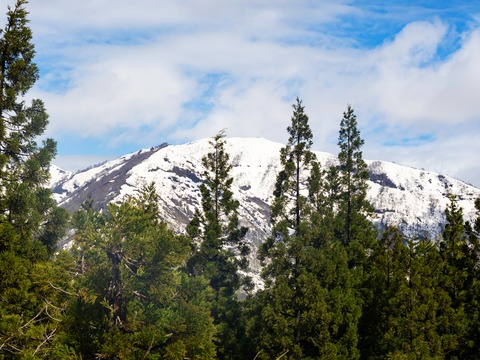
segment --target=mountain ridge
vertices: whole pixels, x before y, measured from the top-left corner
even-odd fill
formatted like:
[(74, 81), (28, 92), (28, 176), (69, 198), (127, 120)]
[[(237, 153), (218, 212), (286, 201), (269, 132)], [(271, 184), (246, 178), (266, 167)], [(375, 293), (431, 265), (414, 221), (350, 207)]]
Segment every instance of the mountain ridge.
[[(200, 193), (198, 187), (202, 180), (203, 167), (200, 159), (210, 151), (209, 139), (202, 139), (179, 145), (163, 145), (137, 151), (75, 173), (66, 172), (53, 166), (51, 185), (55, 198), (60, 205), (73, 212), (89, 197), (93, 198), (95, 207), (102, 208), (110, 201), (121, 201), (123, 196), (134, 194), (142, 184), (155, 182), (160, 198), (162, 215), (166, 221), (178, 231), (182, 231), (196, 207), (200, 207)], [(444, 215), (449, 193), (458, 196), (458, 202), (464, 211), (466, 221), (474, 217), (474, 199), (480, 196), (480, 189), (454, 178), (434, 172), (400, 165), (392, 162), (377, 160), (366, 160), (370, 177), (367, 197), (375, 208), (374, 222), (380, 227), (390, 224), (395, 224), (408, 235), (437, 236), (441, 233), (445, 220)], [(232, 166), (233, 192), (241, 204), (240, 215), (255, 237), (269, 236), (269, 205), (273, 197), (273, 190), (276, 174), (280, 171), (279, 152), (284, 145), (261, 138), (226, 138), (226, 150), (229, 154)], [(336, 156), (325, 152), (314, 151), (323, 167), (336, 162)]]

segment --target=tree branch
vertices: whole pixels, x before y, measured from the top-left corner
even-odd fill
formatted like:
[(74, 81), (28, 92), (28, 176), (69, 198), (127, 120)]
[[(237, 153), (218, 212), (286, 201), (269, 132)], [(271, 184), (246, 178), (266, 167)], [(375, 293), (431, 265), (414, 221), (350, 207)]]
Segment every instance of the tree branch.
[(48, 280), (48, 284), (53, 288), (66, 294), (73, 296), (76, 294), (74, 293), (72, 293), (62, 289), (55, 286), (49, 281)]
[(38, 352), (43, 345), (52, 339), (57, 329), (56, 327), (52, 332), (48, 335), (47, 336), (42, 343), (39, 344), (33, 354), (34, 357), (37, 352)]

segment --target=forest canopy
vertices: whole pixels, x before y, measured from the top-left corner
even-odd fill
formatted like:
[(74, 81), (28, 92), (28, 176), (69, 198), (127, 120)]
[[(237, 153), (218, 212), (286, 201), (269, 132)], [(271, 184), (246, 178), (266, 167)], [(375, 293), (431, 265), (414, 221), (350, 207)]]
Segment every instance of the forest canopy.
[[(120, 204), (109, 204), (106, 209), (96, 210), (90, 200), (72, 215), (57, 205), (47, 187), (50, 164), (56, 153), (56, 142), (48, 138), (39, 143), (49, 122), (42, 100), (25, 101), (25, 96), (38, 79), (26, 0), (18, 0), (7, 12), (7, 22), (0, 34), (0, 359), (351, 359), (478, 359), (480, 342), (480, 198), (476, 202), (477, 220), (467, 223), (453, 193), (445, 210), (446, 226), (440, 238), (408, 238), (392, 224), (380, 232), (372, 223), (373, 206), (366, 199), (368, 173), (362, 152), (363, 142), (353, 107), (348, 105), (339, 123), (337, 164), (323, 168), (312, 151), (313, 135), (304, 103), (297, 97), (286, 133), (287, 142), (278, 155), (282, 166), (277, 175), (271, 208), (271, 235), (263, 239), (259, 251), (263, 284), (256, 290), (248, 274), (250, 249), (245, 239), (249, 229), (239, 222), (240, 201), (234, 198), (232, 168), (224, 130), (213, 136), (208, 154), (202, 159), (201, 201), (183, 234), (175, 233), (161, 217), (158, 194), (153, 183), (145, 185), (136, 196), (126, 196)], [(58, 244), (69, 228), (73, 230), (71, 249), (60, 249)]]

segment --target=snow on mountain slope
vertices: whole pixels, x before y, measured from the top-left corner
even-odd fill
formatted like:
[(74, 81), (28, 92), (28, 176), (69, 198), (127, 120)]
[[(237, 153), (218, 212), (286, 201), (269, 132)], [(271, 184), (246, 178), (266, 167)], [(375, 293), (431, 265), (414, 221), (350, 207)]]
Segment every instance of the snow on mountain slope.
[[(170, 146), (164, 145), (154, 148), (141, 150), (82, 172), (65, 176), (60, 182), (55, 183), (54, 190), (57, 201), (69, 210), (74, 211), (90, 196), (97, 208), (102, 208), (110, 201), (119, 201), (126, 195), (134, 194), (142, 184), (155, 182), (161, 201), (160, 206), (164, 219), (180, 232), (191, 218), (195, 208), (200, 206), (200, 192), (198, 188), (202, 181), (203, 167), (200, 159), (211, 150), (208, 138), (182, 145)], [(374, 221), (381, 227), (387, 224), (396, 224), (409, 235), (424, 235), (437, 236), (442, 230), (444, 222), (444, 211), (448, 203), (447, 195), (451, 193), (459, 197), (459, 204), (464, 210), (465, 219), (474, 217), (474, 199), (480, 196), (480, 190), (461, 181), (435, 173), (411, 168), (383, 161), (367, 161), (370, 174), (368, 197), (376, 210)], [(251, 241), (257, 244), (269, 234), (269, 211), (276, 175), (280, 169), (279, 152), (283, 145), (260, 138), (227, 138), (226, 148), (232, 164), (233, 190), (241, 205), (240, 214), (243, 222), (250, 228), (249, 235)], [(336, 157), (327, 153), (315, 152), (323, 167), (335, 162)]]
[(53, 188), (58, 184), (62, 183), (68, 179), (72, 176), (72, 173), (64, 170), (55, 165), (51, 165), (50, 168), (50, 180), (48, 186), (48, 187)]
[(407, 167), (383, 161), (366, 161), (369, 166), (370, 181), (369, 185), (368, 198), (376, 210), (376, 216), (375, 220), (379, 225), (394, 224), (406, 233), (415, 236), (437, 236), (442, 232), (445, 221), (444, 212), (449, 203), (448, 194), (458, 196), (458, 205), (463, 208), (465, 220), (471, 220), (475, 217), (474, 200), (480, 196), (480, 190), (459, 180), (436, 173)]

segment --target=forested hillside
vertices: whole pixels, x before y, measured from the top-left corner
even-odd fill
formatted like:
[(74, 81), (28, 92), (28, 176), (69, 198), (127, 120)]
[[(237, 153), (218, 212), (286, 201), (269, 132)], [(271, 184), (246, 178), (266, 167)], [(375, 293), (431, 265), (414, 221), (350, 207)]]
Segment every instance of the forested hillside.
[[(104, 210), (95, 210), (89, 198), (72, 214), (57, 206), (47, 186), (51, 161), (56, 154), (56, 142), (48, 138), (38, 145), (49, 120), (42, 100), (25, 101), (25, 96), (39, 77), (33, 58), (35, 53), (28, 21), (27, 1), (19, 0), (7, 13), (7, 21), (0, 38), (0, 359), (408, 359), (478, 359), (480, 346), (480, 198), (475, 202), (476, 219), (466, 223), (457, 201), (462, 194), (451, 194), (445, 213), (447, 223), (440, 237), (407, 237), (391, 224), (379, 232), (372, 222), (373, 205), (367, 200), (368, 170), (362, 154), (363, 142), (353, 107), (347, 106), (340, 123), (337, 161), (326, 167), (321, 165), (312, 149), (313, 135), (303, 103), (297, 97), (286, 133), (287, 142), (278, 154), (281, 166), (277, 175), (271, 205), (271, 234), (262, 239), (258, 259), (262, 265), (263, 287), (255, 291), (247, 271), (250, 248), (244, 243), (249, 230), (238, 221), (240, 204), (232, 191), (232, 165), (223, 130), (211, 139), (209, 152), (202, 159), (204, 171), (199, 187), (201, 200), (182, 235), (174, 232), (160, 217), (159, 196), (153, 184), (145, 184), (138, 195), (126, 195), (121, 203), (110, 203)], [(62, 251), (57, 245), (68, 227), (74, 229), (72, 248)]]

